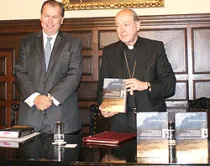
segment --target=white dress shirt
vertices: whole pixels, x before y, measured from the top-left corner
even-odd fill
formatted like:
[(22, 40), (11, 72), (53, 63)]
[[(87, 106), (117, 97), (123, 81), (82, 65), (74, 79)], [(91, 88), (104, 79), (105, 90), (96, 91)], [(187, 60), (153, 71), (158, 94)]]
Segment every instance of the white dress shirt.
[[(52, 41), (51, 39), (50, 43), (52, 47), (51, 48), (52, 50), (55, 42), (55, 40), (57, 36), (58, 32), (55, 34), (51, 36), (48, 36), (43, 30), (43, 37), (44, 49), (47, 42), (47, 37), (52, 37)], [(40, 93), (38, 92), (36, 92), (32, 94), (23, 102), (26, 102), (30, 107), (34, 106), (34, 101), (36, 97), (40, 95)], [(60, 103), (59, 101), (49, 94), (47, 95), (52, 97), (51, 98), (53, 102), (57, 107)]]

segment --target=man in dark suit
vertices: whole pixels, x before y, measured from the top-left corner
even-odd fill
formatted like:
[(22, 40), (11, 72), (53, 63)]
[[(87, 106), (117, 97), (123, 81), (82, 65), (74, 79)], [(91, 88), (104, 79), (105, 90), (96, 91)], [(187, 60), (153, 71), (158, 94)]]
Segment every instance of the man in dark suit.
[(55, 129), (54, 125), (56, 121), (60, 121), (64, 122), (64, 133), (70, 133), (80, 131), (81, 126), (77, 101), (76, 91), (80, 82), (82, 73), (82, 57), (81, 53), (82, 45), (81, 40), (73, 37), (66, 33), (59, 31), (64, 19), (64, 8), (63, 4), (54, 0), (48, 0), (43, 3), (41, 10), (41, 21), (42, 31), (27, 36), (20, 41), (19, 57), (15, 69), (15, 74), (16, 82), (21, 94), (21, 100), (18, 121), (18, 125), (29, 125), (34, 127), (35, 131), (39, 131), (48, 133), (52, 133)]
[(127, 110), (126, 114), (119, 114), (116, 112), (104, 112), (101, 106), (99, 108), (103, 116), (107, 118), (110, 117), (111, 121), (111, 129), (120, 132), (130, 131), (131, 132), (136, 131), (136, 125), (135, 112), (142, 112), (157, 111), (161, 112), (166, 111), (166, 105), (164, 99), (173, 96), (175, 92), (176, 79), (172, 68), (167, 58), (164, 47), (162, 42), (139, 37), (138, 32), (140, 28), (140, 21), (136, 13), (130, 9), (123, 9), (116, 15), (115, 20), (117, 34), (120, 40), (117, 42), (103, 48), (102, 64), (99, 77), (97, 95), (98, 104), (100, 105), (102, 101), (102, 94), (104, 78), (125, 78), (124, 82), (128, 92), (127, 105)]

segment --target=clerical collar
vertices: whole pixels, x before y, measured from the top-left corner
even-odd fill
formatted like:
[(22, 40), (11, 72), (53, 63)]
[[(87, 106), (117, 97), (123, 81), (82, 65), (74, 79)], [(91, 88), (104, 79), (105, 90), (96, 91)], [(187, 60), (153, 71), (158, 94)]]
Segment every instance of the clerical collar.
[(139, 36), (138, 38), (134, 45), (131, 46), (127, 45), (126, 44), (122, 42), (123, 44), (124, 49), (127, 50), (132, 50), (137, 47), (139, 46), (137, 46), (139, 41)]
[(132, 46), (128, 46), (129, 51), (130, 50), (134, 49), (134, 48), (133, 44)]

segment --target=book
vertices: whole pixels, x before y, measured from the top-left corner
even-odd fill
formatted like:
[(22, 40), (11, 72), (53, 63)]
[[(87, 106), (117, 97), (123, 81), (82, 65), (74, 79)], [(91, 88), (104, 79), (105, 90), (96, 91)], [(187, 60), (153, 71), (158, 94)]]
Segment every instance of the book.
[(129, 140), (136, 137), (136, 133), (120, 133), (112, 131), (104, 131), (104, 132), (97, 134), (91, 136), (83, 137), (83, 142), (88, 144), (88, 145), (92, 144), (95, 145), (112, 146), (116, 146), (120, 144), (125, 141)]
[(38, 135), (40, 133), (38, 132), (34, 132), (30, 134), (19, 138), (7, 138), (3, 137), (5, 138), (0, 138), (0, 147), (4, 147), (17, 148), (20, 146), (20, 143), (23, 143), (30, 140), (34, 137)]
[(176, 113), (175, 116), (176, 137), (176, 140), (185, 139), (208, 139), (208, 135), (207, 118), (207, 113), (205, 112), (188, 112), (186, 113)]
[(149, 162), (149, 165), (154, 164), (156, 165), (157, 163), (158, 165), (161, 164), (161, 165), (164, 164), (164, 165), (169, 162), (164, 161), (163, 158), (163, 157), (137, 157), (137, 159), (136, 159), (138, 164), (147, 165), (148, 165)]
[(113, 148), (119, 148), (120, 145), (118, 144), (114, 144), (100, 143), (93, 143), (83, 142), (83, 146), (85, 147), (92, 148), (108, 148), (106, 147)]
[(138, 160), (143, 162), (147, 160), (161, 161), (163, 163), (168, 163), (169, 161), (169, 154), (168, 133), (168, 113), (166, 112), (139, 112), (136, 117), (137, 125), (137, 156)]
[(101, 106), (103, 110), (103, 111), (114, 112), (125, 113), (126, 111), (126, 105), (127, 93), (123, 80), (125, 79), (106, 78), (104, 79), (103, 90), (103, 97)]
[(140, 140), (144, 139), (148, 140), (153, 139), (163, 140), (167, 139), (168, 141), (168, 113), (166, 112), (138, 112), (136, 117), (137, 121), (137, 138)]
[(19, 148), (19, 143), (14, 141), (0, 141), (0, 147), (4, 147), (15, 148)]
[(207, 113), (205, 112), (189, 112), (185, 113), (176, 113), (175, 116), (176, 136), (176, 151), (177, 163), (199, 163), (201, 164), (208, 163), (208, 142)]
[(30, 134), (34, 132), (34, 128), (30, 126), (13, 126), (8, 128), (2, 129), (0, 129), (0, 138), (19, 138)]
[(207, 164), (208, 162), (208, 140), (194, 140), (196, 139), (190, 140), (185, 139), (181, 140), (177, 140), (176, 151), (177, 163), (182, 164), (194, 163)]

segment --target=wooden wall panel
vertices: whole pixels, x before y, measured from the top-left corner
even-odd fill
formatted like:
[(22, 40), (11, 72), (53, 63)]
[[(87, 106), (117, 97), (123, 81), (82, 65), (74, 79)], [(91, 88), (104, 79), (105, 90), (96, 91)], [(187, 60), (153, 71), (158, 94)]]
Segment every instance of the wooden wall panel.
[(202, 26), (198, 27), (193, 27), (192, 30), (192, 74), (191, 76), (193, 84), (193, 98), (208, 97), (210, 98), (209, 90), (210, 86), (210, 39), (210, 27)]
[(208, 28), (194, 28), (192, 29), (193, 41), (193, 61), (194, 59), (193, 68), (195, 70), (193, 70), (195, 74), (204, 73), (208, 73), (209, 75), (210, 67), (209, 63), (210, 61), (210, 27)]
[(96, 83), (90, 82), (82, 82), (80, 85), (80, 86), (77, 92), (78, 97), (80, 101), (95, 101), (96, 99), (96, 95), (97, 83), (95, 82)]
[(115, 31), (116, 30), (111, 30), (113, 31), (99, 31), (99, 42), (98, 40), (99, 45), (99, 49), (103, 49), (104, 46), (108, 45), (117, 41), (118, 41), (117, 35)]
[(15, 81), (13, 81), (12, 84), (12, 101), (14, 101), (18, 102), (19, 101), (21, 96), (16, 86)]
[(6, 106), (0, 106), (0, 127), (8, 126), (7, 125), (7, 110)]
[(210, 92), (209, 94), (210, 90), (210, 80), (194, 80), (194, 98), (206, 97), (210, 98)]
[(175, 95), (168, 99), (169, 100), (176, 101), (174, 100), (179, 101), (186, 101), (187, 98), (188, 100), (188, 81), (177, 81), (176, 86), (176, 90)]
[[(3, 47), (5, 48), (0, 48), (0, 64), (3, 66), (0, 66), (0, 100), (1, 114), (2, 118), (9, 117), (10, 117), (11, 110), (10, 105), (12, 102), (12, 82), (14, 81), (13, 70), (13, 64), (14, 48), (8, 47), (7, 48)], [(10, 120), (6, 120), (6, 118), (4, 121), (0, 122), (0, 126), (3, 125), (11, 125)]]
[(139, 35), (146, 38), (157, 40), (159, 40), (163, 42), (165, 47), (167, 56), (172, 66), (175, 73), (187, 73), (187, 66), (186, 47), (186, 29), (174, 28), (172, 29), (151, 29), (147, 30), (147, 29), (140, 30), (140, 31)]
[(92, 56), (87, 56), (83, 55), (83, 76), (93, 76), (93, 72), (92, 61)]
[(82, 40), (83, 50), (92, 50), (92, 35), (91, 31), (77, 31), (79, 32), (75, 31), (76, 32), (68, 31), (64, 31), (68, 33), (69, 33), (73, 36), (81, 39)]
[(6, 96), (7, 92), (7, 83), (5, 81), (1, 81), (0, 84), (0, 101), (6, 101), (7, 99), (7, 94)]
[[(169, 113), (170, 111), (173, 115), (176, 112), (187, 111), (187, 101), (190, 99), (195, 99), (199, 97), (210, 97), (208, 91), (210, 87), (210, 35), (210, 14), (191, 14), (187, 15), (149, 16), (141, 16), (141, 28), (139, 34), (140, 36), (163, 41), (169, 61), (170, 61), (175, 72), (177, 80), (176, 91), (175, 95), (166, 101)], [(83, 58), (83, 73), (81, 83), (77, 93), (83, 126), (88, 125), (89, 121), (88, 117), (90, 105), (96, 103), (96, 93), (98, 77), (101, 61), (102, 51), (103, 47), (118, 40), (115, 30), (114, 17), (110, 18), (86, 18), (66, 19), (61, 29), (81, 39), (83, 44), (83, 48), (82, 52)], [(19, 39), (31, 33), (36, 32), (41, 30), (39, 20), (10, 20), (8, 21), (0, 21), (0, 105), (0, 125), (10, 125), (11, 104), (19, 101), (20, 96), (15, 86), (14, 73), (14, 66), (18, 55)]]
[(4, 55), (1, 51), (0, 53), (0, 76), (6, 76), (6, 59), (7, 61), (6, 56), (4, 56)]

